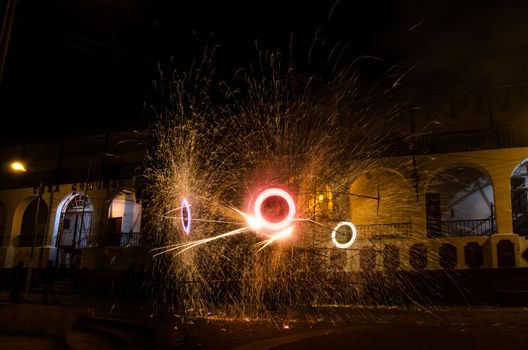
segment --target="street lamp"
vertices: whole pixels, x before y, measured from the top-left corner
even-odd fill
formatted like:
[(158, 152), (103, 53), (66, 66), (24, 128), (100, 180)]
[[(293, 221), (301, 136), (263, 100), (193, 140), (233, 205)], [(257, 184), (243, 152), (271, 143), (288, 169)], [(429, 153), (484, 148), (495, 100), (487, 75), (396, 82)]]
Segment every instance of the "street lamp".
[(11, 163), (11, 168), (16, 172), (27, 172), (26, 168), (25, 168), (24, 164), (18, 161), (15, 161)]
[[(38, 221), (43, 192), (43, 182), (39, 179), (37, 203), (36, 211), (34, 221), (33, 233), (30, 253), (30, 261), (28, 265), (28, 270), (26, 282), (25, 290), (28, 291), (30, 285), (32, 270), (34, 263), (34, 252), (36, 244), (37, 235), (38, 227)], [(34, 173), (28, 172), (23, 162), (15, 161), (10, 164), (11, 169), (18, 173), (26, 173), (38, 178)]]

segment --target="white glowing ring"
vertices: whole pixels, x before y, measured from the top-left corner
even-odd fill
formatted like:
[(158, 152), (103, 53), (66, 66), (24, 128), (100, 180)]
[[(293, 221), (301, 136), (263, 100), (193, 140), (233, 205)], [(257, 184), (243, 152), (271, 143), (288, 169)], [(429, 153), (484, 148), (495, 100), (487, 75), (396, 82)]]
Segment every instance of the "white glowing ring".
[[(260, 193), (257, 197), (255, 201), (254, 207), (254, 211), (255, 217), (261, 227), (273, 231), (279, 231), (284, 229), (290, 225), (294, 218), (296, 210), (294, 201), (290, 194), (284, 190), (277, 188), (269, 188)], [(286, 201), (288, 205), (288, 213), (283, 221), (277, 222), (270, 222), (263, 217), (261, 210), (262, 205), (265, 200), (272, 196), (276, 196), (280, 197)]]
[[(181, 218), (183, 231), (187, 234), (189, 234), (191, 229), (191, 210), (187, 200), (185, 198), (182, 200), (181, 207)], [(185, 210), (187, 214), (187, 218), (185, 221), (184, 214), (184, 210)]]
[[(346, 221), (342, 221), (337, 224), (334, 228), (332, 232), (332, 241), (334, 245), (338, 248), (343, 249), (350, 247), (354, 242), (356, 238), (357, 232), (355, 225), (350, 222)], [(345, 243), (341, 243), (337, 241), (336, 237), (337, 231), (341, 226), (347, 226), (351, 229), (352, 233), (350, 240)]]

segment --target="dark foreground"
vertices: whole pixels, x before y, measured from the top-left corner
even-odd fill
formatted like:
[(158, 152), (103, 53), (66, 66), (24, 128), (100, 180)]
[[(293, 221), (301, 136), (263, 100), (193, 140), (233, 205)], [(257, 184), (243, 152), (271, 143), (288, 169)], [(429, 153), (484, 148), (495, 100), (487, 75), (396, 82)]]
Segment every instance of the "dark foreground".
[(95, 300), (81, 300), (74, 296), (62, 297), (57, 304), (43, 304), (37, 295), (33, 299), (28, 295), (22, 304), (0, 303), (0, 316), (3, 320), (0, 339), (2, 349), (170, 349), (416, 349), (525, 349), (528, 343), (528, 307), (496, 307), (484, 306), (448, 307), (318, 307), (309, 314), (300, 313), (272, 314), (266, 319), (230, 319), (216, 315), (205, 317), (185, 317), (162, 310), (155, 312), (153, 306), (134, 302), (102, 302)]
[(528, 341), (528, 308), (494, 308), (490, 307), (417, 309), (387, 308), (352, 308), (321, 309), (317, 321), (298, 320), (270, 322), (242, 321), (233, 322), (204, 320), (193, 320), (191, 324), (181, 324), (180, 328), (184, 336), (180, 349), (372, 349), (517, 349), (526, 348)]

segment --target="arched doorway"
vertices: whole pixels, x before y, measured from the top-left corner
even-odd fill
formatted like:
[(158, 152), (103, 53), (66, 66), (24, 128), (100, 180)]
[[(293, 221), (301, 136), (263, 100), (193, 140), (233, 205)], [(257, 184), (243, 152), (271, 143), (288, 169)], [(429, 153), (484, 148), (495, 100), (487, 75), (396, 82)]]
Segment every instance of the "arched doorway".
[(494, 196), (492, 183), (488, 175), (478, 168), (469, 166), (459, 166), (443, 169), (431, 178), (427, 185), (425, 196), (426, 210), (426, 229), (428, 237), (453, 236), (476, 236), (489, 235), (496, 232), (496, 225), (494, 215)]
[(58, 249), (58, 259), (57, 263), (64, 264), (68, 267), (74, 267), (78, 266), (80, 257), (80, 250), (92, 245), (90, 238), (93, 210), (93, 206), (89, 197), (83, 193), (73, 193), (63, 201), (59, 214), (60, 215), (57, 236), (56, 245)]
[(511, 200), (512, 210), (512, 221), (513, 233), (515, 233), (524, 236), (528, 236), (528, 158), (520, 163), (514, 170), (510, 179)]

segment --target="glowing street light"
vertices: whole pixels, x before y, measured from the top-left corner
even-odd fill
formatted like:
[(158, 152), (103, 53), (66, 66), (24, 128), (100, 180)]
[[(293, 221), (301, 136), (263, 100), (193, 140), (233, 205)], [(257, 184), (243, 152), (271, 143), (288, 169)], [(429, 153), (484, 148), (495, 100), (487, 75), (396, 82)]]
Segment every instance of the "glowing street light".
[(10, 165), (12, 169), (16, 172), (27, 172), (27, 170), (24, 165), (24, 164), (18, 161), (15, 161), (10, 164)]

